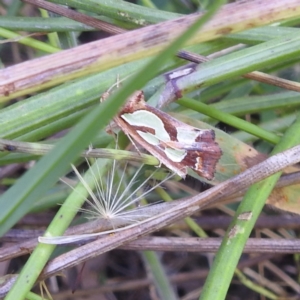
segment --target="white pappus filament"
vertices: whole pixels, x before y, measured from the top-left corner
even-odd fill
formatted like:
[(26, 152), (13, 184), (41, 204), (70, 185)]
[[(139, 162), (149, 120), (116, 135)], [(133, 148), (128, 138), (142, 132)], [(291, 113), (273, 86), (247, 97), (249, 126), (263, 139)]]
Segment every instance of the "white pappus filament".
[[(95, 160), (96, 168), (92, 168), (87, 161), (89, 167), (94, 181), (95, 190), (88, 184), (78, 171), (74, 165), (72, 167), (77, 177), (88, 193), (91, 199), (85, 199), (88, 204), (89, 208), (82, 208), (79, 210), (88, 214), (87, 218), (92, 219), (102, 219), (110, 221), (112, 228), (113, 229), (96, 233), (67, 236), (51, 237), (39, 237), (39, 242), (50, 244), (63, 244), (81, 241), (85, 239), (126, 229), (136, 225), (156, 216), (151, 213), (151, 209), (141, 209), (138, 205), (140, 201), (154, 189), (162, 184), (174, 175), (169, 175), (163, 180), (147, 189), (145, 187), (151, 178), (153, 178), (155, 171), (140, 184), (136, 184), (141, 176), (142, 164), (128, 182), (126, 173), (127, 167), (127, 163), (122, 171), (120, 171), (115, 160), (113, 161), (111, 169), (107, 173), (106, 179), (102, 178), (98, 163), (98, 160)], [(98, 175), (92, 170), (97, 169)], [(152, 208), (149, 204), (148, 208)]]

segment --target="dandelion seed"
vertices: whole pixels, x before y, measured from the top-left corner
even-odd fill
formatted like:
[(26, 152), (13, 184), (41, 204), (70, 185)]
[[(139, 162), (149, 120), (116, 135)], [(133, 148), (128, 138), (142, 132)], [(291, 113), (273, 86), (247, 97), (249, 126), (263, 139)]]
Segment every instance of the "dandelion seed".
[[(91, 199), (85, 199), (89, 207), (79, 209), (79, 211), (86, 213), (88, 219), (101, 219), (109, 221), (112, 227), (112, 230), (95, 233), (70, 236), (52, 237), (39, 237), (39, 242), (50, 244), (62, 244), (80, 241), (89, 238), (109, 233), (117, 232), (144, 222), (153, 216), (150, 209), (142, 209), (139, 206), (140, 201), (147, 195), (156, 188), (172, 177), (173, 175), (166, 176), (163, 180), (149, 188), (145, 188), (151, 179), (153, 179), (157, 171), (152, 172), (146, 179), (139, 184), (139, 180), (142, 176), (143, 165), (139, 167), (137, 171), (127, 181), (129, 170), (127, 163), (123, 169), (124, 170), (120, 170), (116, 161), (114, 160), (111, 168), (107, 173), (106, 180), (100, 176), (100, 171), (98, 161), (97, 159), (95, 163), (95, 168), (91, 167), (90, 163), (86, 161), (90, 170), (94, 181), (95, 188), (94, 191), (81, 175), (74, 165), (72, 167), (77, 177), (88, 193)], [(93, 171), (95, 169), (98, 174)]]
[(113, 222), (117, 220), (126, 218), (126, 215), (131, 213), (127, 209), (133, 206), (137, 203), (156, 187), (157, 185), (137, 196), (138, 191), (142, 191), (143, 188), (155, 174), (155, 172), (151, 174), (148, 178), (135, 188), (134, 185), (138, 182), (137, 177), (141, 175), (142, 166), (138, 169), (128, 183), (126, 177), (127, 164), (120, 175), (119, 175), (116, 161), (114, 161), (111, 170), (109, 170), (106, 182), (100, 176), (98, 181), (97, 176), (93, 173), (96, 188), (96, 192), (95, 194), (82, 177), (76, 168), (73, 166), (74, 171), (80, 181), (86, 188), (92, 200), (86, 199), (86, 201), (89, 205), (91, 209), (80, 209), (87, 213), (89, 219), (100, 218), (108, 220)]

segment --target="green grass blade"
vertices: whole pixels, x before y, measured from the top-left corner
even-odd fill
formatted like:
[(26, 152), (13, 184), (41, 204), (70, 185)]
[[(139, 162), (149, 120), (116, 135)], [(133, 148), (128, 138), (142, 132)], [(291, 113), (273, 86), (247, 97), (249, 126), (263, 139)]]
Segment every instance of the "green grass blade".
[(95, 29), (84, 24), (62, 17), (58, 17), (56, 20), (39, 17), (15, 17), (1, 16), (0, 22), (0, 26), (9, 30), (14, 30), (18, 31), (20, 30), (32, 32), (54, 32), (79, 31), (95, 31)]
[(61, 49), (54, 47), (48, 44), (29, 37), (24, 37), (12, 31), (8, 30), (4, 28), (0, 28), (0, 36), (9, 39), (14, 39), (14, 40), (19, 42), (20, 43), (31, 47), (45, 52), (48, 53), (55, 53), (61, 51)]
[(152, 251), (143, 251), (141, 254), (146, 268), (151, 275), (150, 277), (153, 281), (153, 283), (157, 291), (159, 298), (159, 299), (163, 299), (174, 300), (179, 299), (176, 294), (171, 284), (160, 260), (159, 257), (156, 252)]
[[(281, 172), (279, 172), (256, 184), (249, 188), (237, 210), (233, 220), (228, 229), (216, 256), (211, 270), (204, 286), (200, 299), (202, 300), (207, 299), (221, 300), (226, 299), (226, 295), (236, 267), (248, 238), (262, 209), (267, 199), (278, 179), (280, 178)], [(282, 139), (276, 146), (271, 154), (275, 154), (299, 144), (300, 144), (300, 137), (299, 133), (300, 129), (300, 117), (298, 117), (297, 121), (288, 129)], [(248, 214), (249, 218), (242, 218), (243, 214)]]
[(183, 98), (177, 101), (178, 103), (199, 112), (223, 122), (227, 124), (235, 127), (256, 136), (261, 138), (274, 144), (278, 143), (280, 139), (276, 134), (267, 131), (257, 126), (239, 118), (229, 114), (210, 106), (192, 99)]
[(91, 0), (87, 1), (83, 0), (50, 0), (50, 2), (66, 5), (87, 11), (95, 13), (128, 22), (133, 23), (139, 26), (143, 26), (156, 23), (170, 19), (175, 18), (182, 16), (183, 15), (179, 14), (163, 11), (134, 4), (123, 1), (109, 0), (103, 1)]

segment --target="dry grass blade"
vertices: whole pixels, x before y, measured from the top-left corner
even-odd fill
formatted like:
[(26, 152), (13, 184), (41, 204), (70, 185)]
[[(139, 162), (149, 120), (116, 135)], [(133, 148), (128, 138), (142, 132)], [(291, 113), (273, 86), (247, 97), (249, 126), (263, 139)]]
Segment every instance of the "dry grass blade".
[[(13, 66), (0, 71), (0, 94), (2, 100), (8, 100), (34, 91), (38, 91), (78, 77), (97, 72), (119, 65), (119, 64), (147, 57), (157, 53), (182, 33), (200, 17), (196, 14), (181, 18), (164, 22), (105, 39), (105, 47), (102, 41), (97, 41), (62, 52)], [(193, 44), (214, 39), (226, 34), (235, 32), (255, 26), (260, 26), (286, 18), (290, 18), (298, 15), (300, 10), (298, 1), (294, 0), (280, 1), (265, 1), (253, 0), (251, 1), (234, 3), (224, 6), (201, 30), (199, 34), (190, 39), (188, 44)]]

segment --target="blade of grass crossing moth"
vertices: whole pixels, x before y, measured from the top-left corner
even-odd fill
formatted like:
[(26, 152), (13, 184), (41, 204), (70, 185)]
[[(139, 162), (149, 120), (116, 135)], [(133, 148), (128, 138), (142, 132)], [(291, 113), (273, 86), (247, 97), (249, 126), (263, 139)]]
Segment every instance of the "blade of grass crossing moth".
[[(145, 84), (157, 73), (164, 61), (179, 49), (198, 30), (201, 25), (205, 24), (225, 1), (214, 1), (209, 11), (196, 22), (181, 36), (177, 39), (143, 69), (134, 76), (108, 101), (89, 113), (52, 151), (38, 162), (33, 169), (29, 171), (9, 190), (0, 198), (0, 205), (2, 209), (0, 212), (0, 235), (2, 235), (10, 228), (30, 209), (32, 205), (44, 191), (51, 187), (56, 181), (65, 171), (69, 165), (90, 142), (99, 130), (105, 126), (133, 91), (140, 88)], [(14, 285), (7, 295), (6, 300), (24, 299), (34, 284), (43, 269), (54, 249), (53, 246), (40, 244), (31, 255), (19, 276)], [(60, 227), (55, 226), (56, 221), (49, 228), (52, 236), (62, 235), (72, 220), (65, 219)]]

